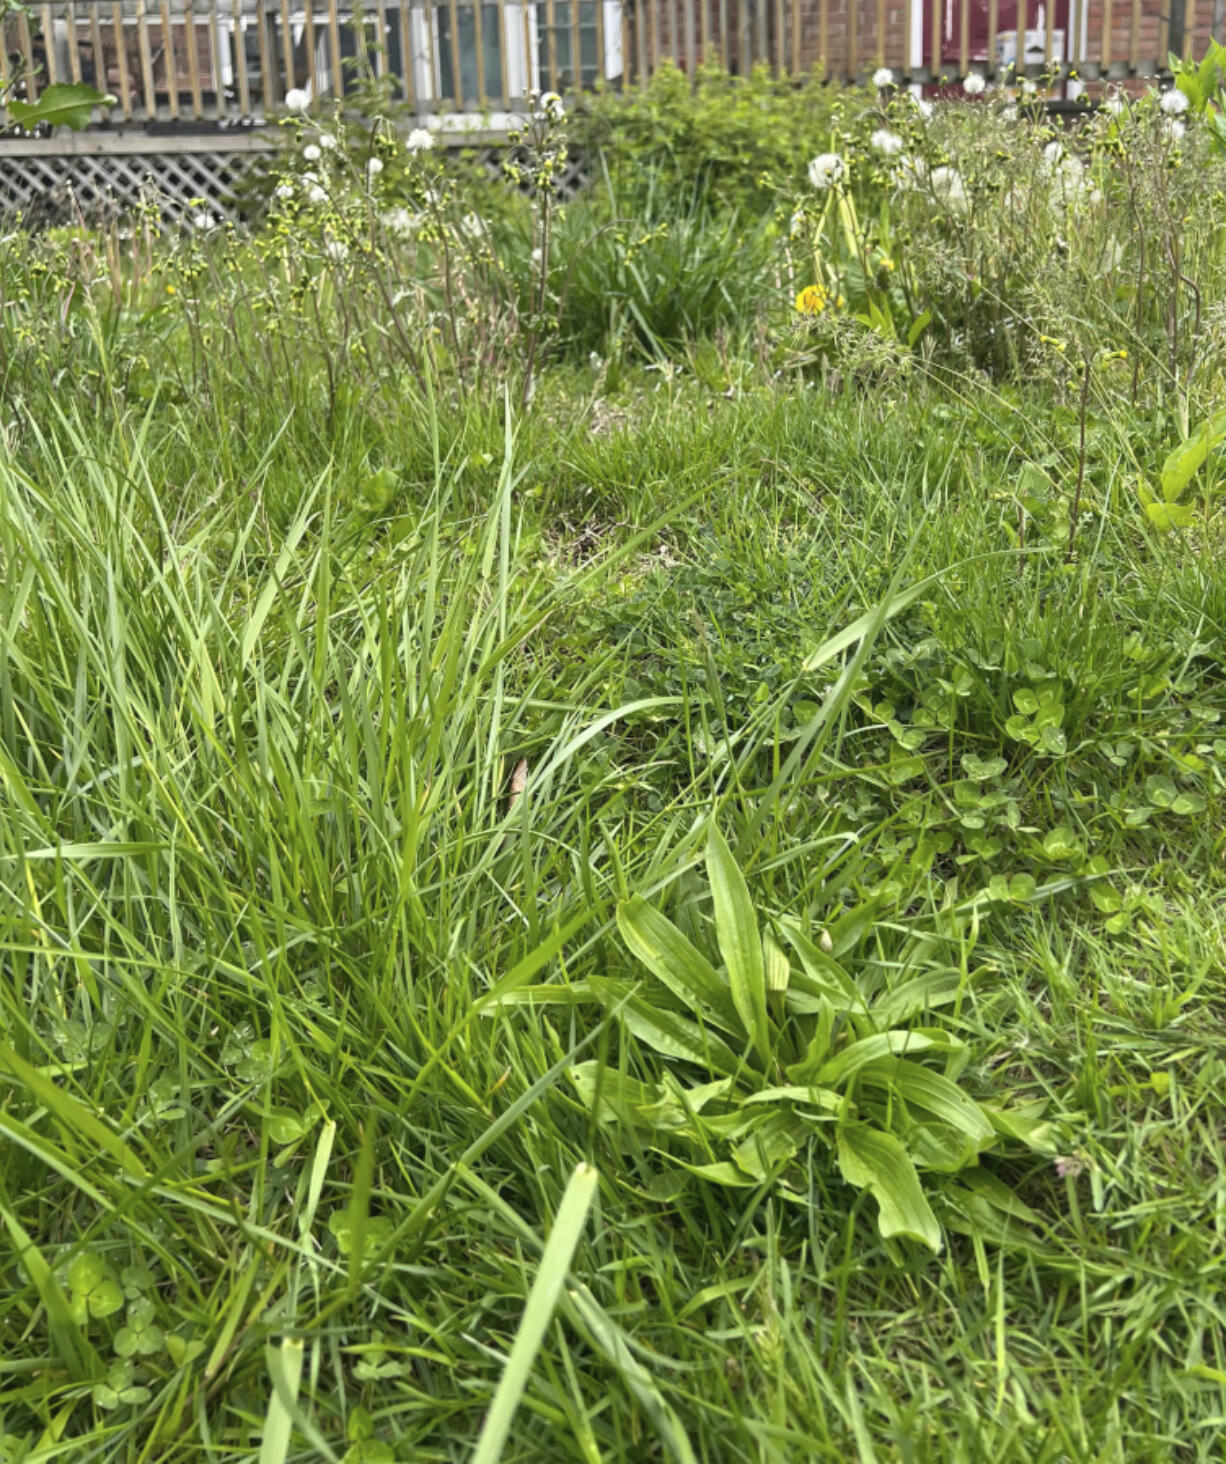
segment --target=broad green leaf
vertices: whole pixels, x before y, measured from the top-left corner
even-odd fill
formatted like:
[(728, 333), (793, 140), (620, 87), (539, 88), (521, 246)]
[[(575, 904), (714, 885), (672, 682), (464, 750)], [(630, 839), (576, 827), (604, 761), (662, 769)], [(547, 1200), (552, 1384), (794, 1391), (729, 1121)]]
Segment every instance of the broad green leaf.
[(747, 1188), (755, 1186), (758, 1182), (740, 1169), (733, 1163), (725, 1161), (701, 1165), (678, 1161), (688, 1171), (698, 1177), (712, 1182), (732, 1187)]
[(963, 973), (956, 968), (951, 967), (924, 973), (903, 983), (877, 1000), (872, 1009), (873, 1018), (881, 1027), (899, 1026), (935, 1007), (946, 1005), (956, 1000), (963, 987)]
[(1190, 527), (1195, 517), (1195, 511), (1192, 506), (1169, 503), (1153, 502), (1146, 505), (1146, 513), (1152, 524), (1161, 531), (1169, 531), (1177, 528), (1181, 529)]
[(707, 840), (707, 869), (712, 890), (717, 939), (727, 970), (731, 996), (746, 1033), (750, 1037), (763, 1064), (769, 1063), (771, 1051), (770, 1029), (766, 1004), (766, 984), (761, 939), (745, 880), (717, 826), (712, 821)]
[(1176, 503), (1213, 448), (1226, 437), (1226, 410), (1207, 419), (1182, 443), (1167, 456), (1161, 475), (1162, 494), (1168, 505)]
[(41, 125), (52, 127), (65, 126), (77, 132), (89, 125), (93, 107), (114, 104), (116, 99), (98, 91), (85, 83), (56, 83), (49, 85), (33, 103), (10, 99), (8, 106), (13, 118), (23, 128), (29, 130)]
[(791, 993), (799, 991), (811, 996), (824, 998), (839, 1012), (849, 1011), (862, 1014), (867, 1010), (865, 1003), (854, 983), (836, 959), (825, 952), (806, 935), (793, 920), (786, 918), (778, 922), (779, 929), (799, 957), (804, 968), (803, 973), (793, 973), (790, 988)]
[(933, 1252), (939, 1252), (942, 1245), (940, 1227), (923, 1193), (914, 1165), (900, 1141), (893, 1136), (860, 1124), (841, 1126), (838, 1135), (838, 1164), (844, 1180), (853, 1187), (867, 1189), (877, 1201), (879, 1208), (879, 1228), (883, 1237), (903, 1236), (927, 1245)]
[(562, 1197), (553, 1226), (541, 1256), (539, 1267), (526, 1301), (522, 1318), (475, 1448), (471, 1464), (497, 1464), (503, 1456), (503, 1448), (541, 1346), (554, 1317), (574, 1254), (581, 1240), (598, 1181), (597, 1170), (582, 1162), (573, 1172)]
[(739, 1032), (741, 1028), (729, 989), (714, 968), (674, 924), (639, 896), (635, 895), (617, 906), (617, 923), (627, 948), (675, 995), (688, 1006), (707, 1008), (715, 1022), (727, 1031)]
[(790, 977), (790, 964), (787, 957), (771, 934), (768, 932), (763, 935), (763, 953), (767, 990), (776, 994), (786, 992)]
[(854, 1042), (823, 1065), (816, 1075), (816, 1081), (822, 1085), (834, 1085), (844, 1081), (868, 1063), (887, 1057), (908, 1053), (916, 1053), (931, 1049), (960, 1050), (964, 1044), (952, 1035), (931, 1029), (925, 1031), (917, 1030), (894, 1030), (874, 1034)]
[(996, 1132), (980, 1106), (945, 1076), (906, 1059), (887, 1059), (866, 1065), (860, 1072), (860, 1083), (899, 1094), (910, 1107), (921, 1109), (965, 1135), (981, 1146), (990, 1142)]
[(803, 1120), (788, 1110), (775, 1110), (759, 1115), (760, 1120), (740, 1142), (733, 1153), (734, 1162), (739, 1168), (760, 1181), (764, 1181), (797, 1153), (809, 1136), (809, 1130)]
[(739, 1063), (734, 1053), (717, 1035), (685, 1017), (658, 1007), (640, 997), (628, 999), (622, 1010), (621, 1020), (637, 1038), (665, 1056), (685, 1060), (716, 1072), (732, 1074)]
[(779, 1102), (800, 1103), (822, 1108), (832, 1113), (839, 1112), (847, 1103), (846, 1098), (833, 1090), (810, 1085), (791, 1084), (770, 1087), (758, 1090), (742, 1099), (744, 1107), (761, 1103), (775, 1103)]

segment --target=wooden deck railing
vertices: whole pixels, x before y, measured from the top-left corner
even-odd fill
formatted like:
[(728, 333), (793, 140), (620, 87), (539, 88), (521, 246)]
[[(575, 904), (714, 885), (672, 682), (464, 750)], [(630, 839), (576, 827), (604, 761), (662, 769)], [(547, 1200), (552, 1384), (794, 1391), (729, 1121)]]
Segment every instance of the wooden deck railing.
[(232, 122), (277, 114), (291, 89), (307, 90), (313, 101), (356, 93), (364, 84), (380, 83), (415, 112), (481, 114), (520, 110), (531, 88), (568, 93), (597, 84), (638, 86), (666, 60), (691, 72), (705, 54), (737, 73), (762, 64), (781, 74), (861, 79), (879, 65), (892, 67), (897, 80), (927, 82), (977, 69), (992, 77), (1013, 63), (1012, 73), (1075, 72), (1085, 80), (1146, 75), (1162, 70), (1169, 46), (1191, 54), (1221, 25), (1222, 0), (623, 0), (366, 0), (323, 0), (303, 6), (300, 0), (52, 0), (2, 22), (0, 92), (35, 98), (42, 87), (58, 81), (86, 81), (117, 99), (97, 116), (98, 123)]

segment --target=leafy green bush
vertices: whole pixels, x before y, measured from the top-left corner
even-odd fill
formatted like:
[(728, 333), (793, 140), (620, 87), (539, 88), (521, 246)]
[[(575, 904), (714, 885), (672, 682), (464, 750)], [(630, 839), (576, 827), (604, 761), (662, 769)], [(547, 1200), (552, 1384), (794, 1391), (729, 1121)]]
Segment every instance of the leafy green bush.
[(836, 91), (816, 84), (801, 85), (774, 77), (767, 67), (758, 67), (749, 78), (733, 77), (711, 62), (698, 68), (693, 81), (666, 61), (643, 88), (620, 95), (605, 93), (574, 121), (575, 141), (603, 158), (623, 207), (632, 212), (654, 191), (704, 199), (711, 207), (751, 213), (769, 212), (774, 206), (773, 185), (799, 185), (809, 158), (829, 146)]

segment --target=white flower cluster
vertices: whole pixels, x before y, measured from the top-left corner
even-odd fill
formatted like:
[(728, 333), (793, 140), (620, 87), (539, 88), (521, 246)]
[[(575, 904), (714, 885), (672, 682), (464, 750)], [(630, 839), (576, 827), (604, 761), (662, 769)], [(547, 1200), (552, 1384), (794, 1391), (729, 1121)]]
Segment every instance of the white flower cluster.
[(845, 162), (839, 154), (831, 153), (824, 153), (813, 158), (808, 167), (808, 176), (811, 186), (820, 191), (828, 190), (845, 177), (847, 170)]

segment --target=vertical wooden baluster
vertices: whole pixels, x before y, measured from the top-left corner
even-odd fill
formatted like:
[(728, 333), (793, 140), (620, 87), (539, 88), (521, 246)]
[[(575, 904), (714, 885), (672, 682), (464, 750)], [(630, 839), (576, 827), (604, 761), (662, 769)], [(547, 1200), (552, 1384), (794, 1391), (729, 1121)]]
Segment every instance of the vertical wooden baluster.
[(289, 0), (280, 0), (280, 22), (283, 78), (285, 95), (297, 87), (294, 59), (289, 4)]
[(217, 0), (209, 0), (209, 9), (207, 21), (209, 80), (214, 99), (212, 116), (219, 118), (224, 116), (227, 110), (224, 89), (221, 79), (220, 34), (220, 17)]
[(1044, 70), (1050, 76), (1053, 70), (1054, 49), (1055, 5), (1052, 0), (1045, 0), (1045, 29), (1044, 52)]
[(545, 22), (546, 28), (547, 56), (549, 74), (547, 86), (542, 82), (542, 91), (557, 91), (557, 57), (555, 0), (546, 0)]
[(1065, 58), (1070, 70), (1079, 70), (1081, 61), (1080, 38), (1080, 16), (1077, 12), (1079, 7), (1070, 4), (1066, 27), (1065, 44), (1064, 48)]
[(931, 0), (930, 23), (930, 80), (935, 81), (941, 76), (942, 63), (942, 0)]
[(752, 31), (751, 0), (737, 0), (737, 8), (739, 27), (737, 61), (738, 75), (747, 76), (752, 68)]
[[(1193, 55), (1194, 36), (1196, 23), (1196, 0), (1185, 0), (1184, 21), (1184, 43), (1183, 60), (1190, 60)], [(1173, 3), (1178, 4), (1180, 0), (1173, 0)]]
[[(385, 0), (376, 0), (376, 23), (378, 31), (375, 59), (376, 77), (386, 78), (388, 66), (388, 56), (387, 39), (388, 27)], [(478, 44), (478, 75), (483, 76), (483, 57)], [(476, 22), (478, 42), (480, 37), (480, 18), (478, 14)]]
[(1017, 29), (1017, 40), (1018, 74), (1022, 76), (1028, 75), (1025, 43), (1028, 24), (1027, 5), (1027, 0), (1018, 0), (1016, 25)]
[(42, 29), (43, 34), (47, 85), (57, 84), (59, 80), (54, 31), (54, 24), (51, 7), (48, 3), (41, 7)]
[(454, 94), (453, 101), (456, 110), (463, 110), (463, 88), (459, 36), (459, 13), (457, 0), (448, 0), (448, 7), (451, 35), (451, 54), (453, 90)]
[(728, 0), (718, 0), (719, 40), (721, 67), (726, 74), (729, 70), (730, 66), (730, 28), (729, 5)]
[[(107, 77), (100, 19), (100, 0), (93, 0), (90, 4), (90, 38), (94, 61), (94, 86), (105, 94), (110, 92)], [(103, 120), (109, 120), (111, 109), (105, 107), (101, 109)]]
[(1140, 32), (1142, 12), (1141, 0), (1133, 0), (1131, 10), (1129, 52), (1129, 70), (1135, 76), (1140, 68)]
[(130, 121), (132, 116), (131, 85), (127, 60), (126, 35), (123, 20), (123, 11), (120, 0), (115, 0), (111, 7), (112, 15), (112, 26), (115, 38), (116, 58), (120, 104), (124, 121)]
[(828, 34), (828, 22), (829, 0), (819, 0), (819, 71), (821, 80), (825, 81), (829, 75)]
[(233, 0), (233, 21), (234, 61), (238, 90), (238, 98), (241, 115), (250, 117), (252, 110), (248, 71), (246, 57), (245, 34), (242, 11), (242, 0)]
[(876, 66), (883, 67), (886, 63), (886, 0), (878, 0), (876, 18), (877, 35), (876, 58)]
[[(412, 47), (412, 29), (411, 0), (398, 0), (398, 15), (401, 59), (403, 75), (402, 81), (403, 97), (407, 107), (416, 110), (416, 95)], [(500, 35), (500, 44), (503, 60), (503, 89), (506, 93), (506, 46), (505, 35)], [(505, 0), (500, 0), (500, 20)]]
[(37, 100), (39, 93), (39, 84), (34, 65), (32, 40), (27, 13), (23, 10), (18, 17), (18, 28), (19, 42), (24, 62), (24, 79), (27, 101), (32, 102)]
[(650, 72), (649, 67), (648, 32), (649, 20), (644, 0), (634, 0), (636, 11), (635, 38), (638, 73), (638, 81), (641, 88), (645, 89), (648, 85)]
[(136, 22), (142, 86), (147, 120), (155, 120), (157, 116), (156, 94), (154, 82), (152, 54), (148, 28), (148, 18), (145, 0), (136, 0)]
[(338, 0), (328, 0), (329, 72), (329, 86), (333, 95), (338, 98), (344, 97), (344, 78), (339, 21)]
[(858, 78), (859, 68), (858, 41), (858, 17), (859, 5), (858, 0), (846, 0), (848, 29), (847, 79), (854, 85)]
[(180, 113), (178, 86), (178, 71), (174, 48), (173, 28), (171, 22), (169, 0), (160, 0), (159, 12), (160, 16), (164, 75), (166, 82), (167, 100), (171, 119), (178, 120)]
[(77, 41), (77, 25), (75, 7), (72, 0), (68, 0), (65, 9), (65, 15), (71, 80), (75, 83), (79, 83), (83, 80), (79, 51)]
[(579, 0), (571, 0), (570, 13), (571, 60), (572, 88), (576, 99), (580, 96), (581, 88)]
[[(967, 0), (962, 0), (959, 6), (959, 75), (964, 78), (969, 73), (969, 35), (970, 5)], [(1052, 9), (1051, 0), (1047, 0), (1048, 8)]]
[(790, 74), (797, 79), (800, 75), (801, 65), (801, 21), (800, 0), (792, 0), (791, 17), (791, 45)]
[(593, 6), (596, 34), (596, 80), (602, 84), (606, 81), (608, 68), (606, 52), (606, 21), (604, 11), (604, 0), (593, 0)]
[(698, 0), (698, 31), (699, 65), (705, 64), (709, 48), (711, 44), (710, 31), (710, 17), (709, 12), (710, 0)]
[(483, 34), (483, 9), (481, 0), (471, 0), (473, 15), (478, 105), (483, 111), (487, 104)]
[(1170, 30), (1170, 13), (1165, 2), (1159, 6), (1159, 20), (1156, 70), (1160, 71), (1165, 69), (1166, 58), (1169, 50)]
[(784, 0), (776, 0), (775, 9), (775, 58), (776, 72), (779, 77), (785, 76), (786, 70), (786, 45)]
[[(4, 33), (4, 22), (0, 20), (0, 122), (7, 122), (7, 107), (5, 102), (10, 84), (10, 76), (8, 64), (8, 50)], [(95, 70), (97, 73), (99, 62), (95, 59)], [(96, 48), (95, 52), (96, 59), (99, 54)]]
[(756, 18), (757, 23), (756, 52), (757, 61), (769, 65), (770, 57), (768, 33), (768, 0), (755, 0)]
[[(684, 6), (684, 21), (687, 73), (693, 85), (697, 63), (697, 25), (694, 4), (694, 0), (683, 0)], [(777, 0), (781, 6), (783, 0)]]
[(1112, 43), (1113, 9), (1112, 0), (1103, 0), (1102, 21), (1103, 28), (1100, 67), (1100, 75), (1105, 80), (1109, 77), (1112, 60)]
[(263, 0), (256, 0), (257, 43), (260, 61), (264, 112), (269, 113), (275, 109), (277, 88), (275, 69), (271, 51), (269, 32), (269, 17), (263, 7)]
[(912, 39), (913, 7), (914, 0), (905, 0), (904, 9), (903, 35), (901, 56), (902, 60), (899, 73), (901, 78), (909, 78), (914, 60), (911, 53)]
[(989, 74), (995, 77), (999, 71), (997, 60), (997, 42), (999, 23), (999, 0), (989, 0), (988, 9), (988, 38), (987, 45)]
[(631, 15), (630, 0), (622, 0), (619, 5), (621, 48), (621, 88), (624, 93), (633, 82), (631, 60), (632, 41), (631, 36)]
[(314, 8), (315, 0), (304, 0), (304, 29), (305, 75), (304, 84), (313, 98), (317, 98), (320, 90), (319, 85), (317, 61), (317, 49)]
[(524, 60), (523, 105), (527, 111), (529, 94), (534, 88), (533, 72), (534, 66), (533, 27), (534, 11), (529, 5), (528, 0), (521, 0), (522, 8), (521, 12), (524, 40)]
[(194, 0), (184, 0), (185, 10), (184, 16), (186, 51), (193, 116), (198, 119), (204, 116), (194, 8)]

